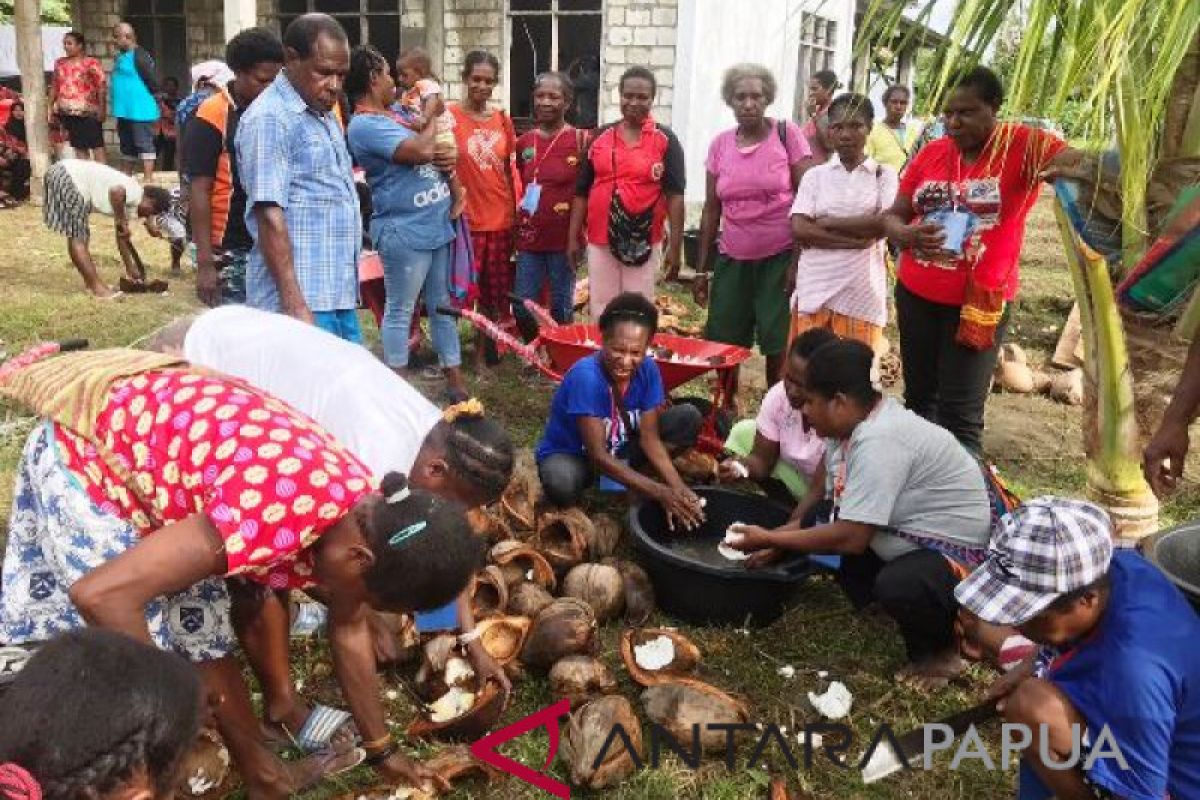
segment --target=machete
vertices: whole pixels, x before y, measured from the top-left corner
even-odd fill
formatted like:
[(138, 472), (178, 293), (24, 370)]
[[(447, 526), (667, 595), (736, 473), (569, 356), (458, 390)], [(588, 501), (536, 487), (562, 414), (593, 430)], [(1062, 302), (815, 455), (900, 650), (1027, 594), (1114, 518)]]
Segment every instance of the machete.
[[(866, 785), (883, 779), (903, 769), (907, 760), (907, 765), (915, 765), (923, 760), (925, 746), (925, 724), (897, 738), (896, 744), (905, 757), (901, 758), (888, 740), (880, 740), (870, 761), (862, 770), (862, 780)], [(988, 721), (997, 715), (996, 699), (990, 699), (978, 705), (943, 718), (934, 724), (948, 727), (956, 737), (964, 733), (972, 726)]]

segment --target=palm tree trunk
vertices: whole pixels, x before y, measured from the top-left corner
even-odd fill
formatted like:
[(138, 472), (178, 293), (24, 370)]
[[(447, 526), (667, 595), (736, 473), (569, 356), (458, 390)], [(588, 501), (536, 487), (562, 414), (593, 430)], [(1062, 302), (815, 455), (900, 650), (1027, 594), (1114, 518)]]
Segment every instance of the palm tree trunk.
[(1080, 240), (1060, 201), (1055, 203), (1055, 210), (1079, 307), (1085, 353), (1083, 431), (1089, 493), (1111, 513), (1118, 539), (1135, 540), (1154, 532), (1158, 529), (1158, 502), (1143, 477), (1140, 467), (1140, 443), (1136, 417), (1132, 376), (1122, 323), (1105, 260)]
[(42, 203), (43, 177), (49, 165), (49, 138), (46, 108), (47, 100), (43, 67), (43, 56), (40, 20), (40, 3), (36, 0), (16, 0), (14, 12), (18, 64), (22, 77), (22, 96), (25, 113), (27, 143), (32, 173), (30, 184), (31, 200), (36, 206)]

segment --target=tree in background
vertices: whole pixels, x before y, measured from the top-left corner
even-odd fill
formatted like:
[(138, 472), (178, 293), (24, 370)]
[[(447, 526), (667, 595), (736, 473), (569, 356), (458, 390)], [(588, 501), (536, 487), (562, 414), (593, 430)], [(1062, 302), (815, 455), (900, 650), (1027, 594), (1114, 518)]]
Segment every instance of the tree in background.
[[(71, 24), (71, 9), (69, 0), (41, 0), (41, 23), (48, 25), (66, 26)], [(14, 0), (0, 0), (0, 24), (12, 24), (14, 13)]]

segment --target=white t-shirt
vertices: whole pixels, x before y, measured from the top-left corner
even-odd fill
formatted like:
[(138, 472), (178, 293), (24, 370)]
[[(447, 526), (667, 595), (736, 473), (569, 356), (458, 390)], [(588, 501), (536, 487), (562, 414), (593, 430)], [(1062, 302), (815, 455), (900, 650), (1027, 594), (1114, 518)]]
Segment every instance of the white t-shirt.
[(143, 187), (136, 179), (100, 162), (80, 159), (65, 159), (60, 163), (84, 198), (90, 203), (94, 210), (107, 215), (114, 215), (108, 192), (115, 187), (122, 187), (125, 191), (127, 213), (136, 213), (136, 208), (143, 198)]
[(358, 457), (380, 478), (393, 469), (408, 475), (426, 436), (442, 417), (437, 407), (360, 345), (349, 342), (288, 316), (242, 306), (226, 306), (203, 313), (188, 331), (184, 343), (184, 355), (190, 362), (237, 376), (279, 398), (314, 419)]

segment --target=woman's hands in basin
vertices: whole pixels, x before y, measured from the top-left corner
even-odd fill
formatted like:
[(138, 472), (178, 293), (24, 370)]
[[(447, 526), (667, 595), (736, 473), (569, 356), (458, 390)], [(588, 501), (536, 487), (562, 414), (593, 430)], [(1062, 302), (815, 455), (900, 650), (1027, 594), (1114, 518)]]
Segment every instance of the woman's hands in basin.
[(660, 503), (666, 513), (669, 530), (675, 531), (679, 522), (685, 530), (691, 531), (699, 527), (706, 519), (700, 499), (693, 491), (685, 486), (674, 488), (660, 483), (656, 489), (654, 499)]

